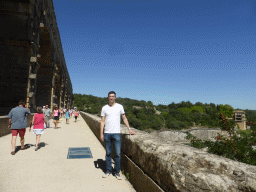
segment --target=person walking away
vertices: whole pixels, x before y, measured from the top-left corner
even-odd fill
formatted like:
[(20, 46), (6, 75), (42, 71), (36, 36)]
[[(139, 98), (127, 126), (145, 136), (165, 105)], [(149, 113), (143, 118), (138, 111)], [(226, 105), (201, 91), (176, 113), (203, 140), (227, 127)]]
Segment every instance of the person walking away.
[(36, 152), (39, 148), (39, 145), (41, 134), (45, 133), (44, 132), (44, 123), (48, 124), (47, 123), (47, 121), (44, 113), (43, 112), (42, 108), (41, 107), (37, 107), (37, 112), (34, 116), (31, 123), (29, 131), (31, 131), (31, 126), (34, 125), (33, 130), (33, 132), (36, 136), (36, 146), (35, 150)]
[(70, 116), (72, 119), (72, 115), (73, 111), (71, 108), (70, 112)]
[(49, 128), (50, 128), (50, 120), (52, 113), (50, 109), (50, 107), (49, 109), (47, 104), (46, 107), (44, 111), (43, 112), (45, 116), (47, 122), (46, 127)]
[(60, 114), (60, 118), (62, 118), (63, 114), (63, 109), (61, 107)]
[(70, 123), (69, 122), (69, 121), (70, 115), (69, 117), (70, 113), (68, 110), (66, 113), (66, 124)]
[(11, 154), (14, 155), (15, 155), (16, 151), (15, 153), (16, 140), (18, 133), (19, 133), (21, 145), (21, 150), (28, 148), (28, 147), (24, 145), (25, 141), (25, 138), (24, 138), (26, 130), (27, 124), (27, 115), (31, 114), (29, 109), (24, 107), (25, 106), (25, 102), (21, 100), (19, 103), (19, 106), (16, 107), (11, 110), (8, 115), (9, 121), (9, 123), (8, 128), (11, 129), (12, 133), (11, 145), (12, 149)]
[(75, 122), (76, 122), (79, 115), (77, 110), (76, 108), (74, 113), (75, 117)]
[(60, 113), (57, 106), (55, 106), (54, 113), (54, 119), (55, 129), (57, 129), (59, 119), (59, 115)]
[[(123, 106), (121, 104), (115, 103), (116, 95), (115, 91), (110, 91), (108, 94), (109, 104), (104, 106), (102, 109), (101, 114), (100, 135), (101, 141), (105, 142), (106, 150), (106, 172), (103, 176), (103, 178), (105, 178), (111, 174), (112, 170), (111, 160), (112, 154), (112, 144), (114, 147), (115, 159), (115, 163), (113, 171), (113, 175), (118, 179), (121, 180), (120, 172), (121, 156), (121, 135), (120, 116), (122, 116), (123, 121), (127, 127), (131, 137), (131, 133), (136, 135), (135, 131), (134, 133), (129, 126), (128, 120), (127, 120)], [(105, 124), (105, 129), (104, 127)]]
[(66, 108), (64, 108), (63, 111), (63, 116), (67, 115), (66, 114)]

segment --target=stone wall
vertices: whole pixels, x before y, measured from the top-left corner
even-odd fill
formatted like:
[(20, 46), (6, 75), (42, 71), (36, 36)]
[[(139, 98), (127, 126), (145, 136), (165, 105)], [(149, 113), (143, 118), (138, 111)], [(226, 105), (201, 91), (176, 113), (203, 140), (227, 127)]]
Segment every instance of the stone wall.
[(71, 108), (73, 101), (73, 90), (71, 81), (65, 61), (60, 35), (58, 28), (57, 21), (53, 5), (53, 0), (0, 0), (0, 22), (4, 27), (0, 32), (0, 89), (1, 95), (0, 106), (0, 116), (7, 115), (10, 110), (18, 104), (20, 100), (24, 100), (32, 112), (36, 112), (36, 107), (48, 104), (51, 110), (55, 104), (61, 107)]
[(190, 143), (188, 142), (190, 141), (186, 139), (187, 133), (185, 132), (188, 132), (199, 139), (204, 140), (210, 140), (215, 141), (218, 134), (218, 133), (226, 137), (229, 135), (227, 131), (222, 131), (221, 129), (217, 128), (212, 128), (202, 129), (194, 128), (194, 129), (179, 131), (175, 130), (165, 131), (155, 131), (151, 132), (151, 135), (153, 135), (157, 137), (159, 137), (164, 141), (168, 143), (169, 142)]
[[(135, 165), (139, 168), (142, 173), (138, 178), (137, 176), (137, 172), (133, 170), (129, 173), (130, 181), (134, 186), (137, 191), (191, 191), (256, 191), (256, 167), (251, 165), (234, 161), (229, 159), (205, 152), (202, 150), (194, 148), (176, 141), (171, 137), (169, 139), (164, 139), (154, 134), (150, 134), (139, 130), (133, 129), (137, 135), (129, 136), (127, 128), (121, 124), (122, 146), (122, 157), (126, 157)], [(82, 116), (97, 137), (99, 138), (100, 118), (96, 116), (87, 113), (81, 112)], [(124, 165), (127, 159), (122, 159), (122, 167), (127, 171), (128, 166)], [(145, 185), (148, 183), (157, 187), (153, 190)], [(148, 177), (147, 182), (143, 180), (143, 175)]]
[[(9, 123), (9, 118), (6, 116), (0, 116), (0, 137), (4, 136), (11, 133), (11, 131), (8, 127)], [(27, 117), (27, 126), (29, 126), (35, 113), (33, 113)]]

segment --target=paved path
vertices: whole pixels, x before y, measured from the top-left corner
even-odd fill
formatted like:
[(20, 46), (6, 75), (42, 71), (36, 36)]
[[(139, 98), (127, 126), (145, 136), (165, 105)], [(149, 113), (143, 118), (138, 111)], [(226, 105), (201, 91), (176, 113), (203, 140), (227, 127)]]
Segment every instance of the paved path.
[[(92, 192), (119, 192), (124, 191), (126, 192), (135, 191), (131, 184), (127, 180), (124, 175), (121, 175), (122, 180), (118, 180), (114, 177), (112, 175), (107, 178), (102, 178), (105, 162), (105, 150), (83, 119), (80, 116), (75, 124), (73, 117), (70, 121), (70, 124), (67, 125), (64, 117), (60, 122), (57, 129), (53, 129), (53, 122), (51, 119), (51, 128), (46, 129), (44, 134), (41, 137), (41, 148), (37, 151), (35, 151), (35, 141), (36, 137), (28, 128), (25, 137), (25, 145), (34, 145), (23, 151), (19, 150), (15, 155), (11, 155), (11, 133), (5, 136), (0, 138), (0, 192), (32, 192), (40, 191), (55, 192), (60, 191), (77, 192), (81, 191)], [(69, 147), (90, 147), (93, 158), (81, 159), (67, 159), (67, 155)], [(18, 136), (17, 139), (16, 146), (20, 147), (20, 141)]]

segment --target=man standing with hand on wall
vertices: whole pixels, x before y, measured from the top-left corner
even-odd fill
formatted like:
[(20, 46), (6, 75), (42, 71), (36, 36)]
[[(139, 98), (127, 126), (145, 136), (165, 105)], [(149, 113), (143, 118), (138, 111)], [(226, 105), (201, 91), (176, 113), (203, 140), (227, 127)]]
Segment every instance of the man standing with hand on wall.
[[(121, 180), (120, 172), (121, 156), (121, 127), (120, 125), (121, 121), (120, 116), (122, 116), (123, 121), (129, 130), (130, 135), (133, 134), (137, 135), (136, 134), (136, 133), (132, 131), (129, 125), (127, 118), (126, 118), (123, 106), (121, 104), (115, 103), (116, 95), (117, 94), (113, 91), (112, 91), (108, 93), (109, 104), (104, 106), (102, 109), (101, 114), (100, 136), (101, 140), (105, 142), (106, 148), (106, 172), (103, 176), (103, 178), (105, 178), (111, 174), (112, 170), (111, 160), (112, 154), (112, 143), (114, 146), (115, 160), (115, 164), (113, 172), (114, 176), (118, 179)], [(104, 127), (105, 124), (105, 129)]]

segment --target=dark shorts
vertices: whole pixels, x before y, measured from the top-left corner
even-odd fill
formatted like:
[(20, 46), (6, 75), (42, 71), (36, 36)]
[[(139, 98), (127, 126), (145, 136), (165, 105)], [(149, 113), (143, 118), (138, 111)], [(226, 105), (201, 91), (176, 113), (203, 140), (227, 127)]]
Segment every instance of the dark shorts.
[(10, 130), (12, 131), (12, 136), (17, 136), (18, 134), (18, 132), (20, 137), (24, 137), (26, 130), (26, 128), (22, 128), (24, 129), (14, 129)]
[(77, 119), (77, 116), (75, 116), (75, 119)]
[(54, 116), (54, 120), (59, 120), (59, 116)]

